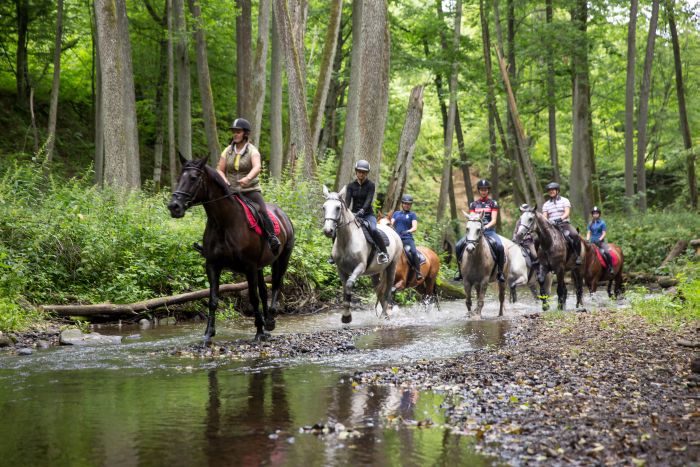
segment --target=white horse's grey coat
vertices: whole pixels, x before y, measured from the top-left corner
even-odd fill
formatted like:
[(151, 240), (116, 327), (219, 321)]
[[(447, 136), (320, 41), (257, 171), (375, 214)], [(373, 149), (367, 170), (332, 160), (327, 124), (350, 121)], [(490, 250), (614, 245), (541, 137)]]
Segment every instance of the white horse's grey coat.
[(368, 266), (371, 247), (366, 240), (358, 220), (345, 204), (345, 186), (339, 193), (331, 192), (324, 186), (324, 194), (326, 200), (323, 206), (324, 218), (323, 233), (330, 238), (335, 237), (331, 255), (335, 262), (343, 287), (344, 306), (342, 320), (346, 323), (351, 322), (350, 301), (351, 292), (355, 283), (360, 276), (373, 276), (378, 275), (379, 279), (375, 286), (377, 301), (382, 305), (382, 315), (388, 319), (391, 309), (390, 294), (394, 279), (397, 264), (402, 253), (402, 243), (397, 233), (392, 228), (380, 225), (376, 227), (387, 235), (390, 243), (387, 247), (388, 263), (378, 264), (374, 257)]

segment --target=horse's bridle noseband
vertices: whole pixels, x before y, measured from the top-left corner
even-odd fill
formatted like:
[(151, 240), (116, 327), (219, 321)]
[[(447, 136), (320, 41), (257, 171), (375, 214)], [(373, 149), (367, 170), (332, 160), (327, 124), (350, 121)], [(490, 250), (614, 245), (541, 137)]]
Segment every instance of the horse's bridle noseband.
[[(352, 220), (354, 220), (356, 224), (358, 223), (357, 218), (354, 219), (347, 222), (343, 224), (340, 224), (340, 212), (338, 218), (326, 217), (324, 217), (324, 220), (334, 222), (336, 225), (336, 229), (339, 229), (348, 225), (354, 221)], [(327, 198), (327, 202), (331, 200), (340, 202), (341, 206), (347, 208), (343, 199), (339, 197), (334, 197), (332, 198)]]
[(195, 197), (201, 188), (203, 184), (203, 179), (202, 175), (204, 171), (197, 167), (191, 166), (193, 167), (187, 167), (186, 170), (194, 170), (199, 173), (199, 176), (196, 184), (195, 189), (190, 192), (175, 190), (172, 194), (178, 198), (182, 198), (184, 206), (187, 209), (194, 205), (204, 203), (193, 203), (192, 201)]
[[(476, 247), (479, 241), (478, 239), (476, 240), (470, 240), (465, 238), (465, 246), (470, 244), (475, 246)], [(473, 220), (468, 220), (467, 223), (472, 222), (477, 222)], [(483, 234), (483, 228), (482, 231), (479, 236), (480, 238)]]

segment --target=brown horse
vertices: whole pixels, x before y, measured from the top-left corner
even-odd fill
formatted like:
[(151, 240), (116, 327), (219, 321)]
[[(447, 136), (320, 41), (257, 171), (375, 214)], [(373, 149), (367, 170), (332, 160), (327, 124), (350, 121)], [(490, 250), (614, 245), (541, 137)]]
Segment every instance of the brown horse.
[[(440, 267), (440, 261), (438, 256), (432, 249), (422, 246), (415, 247), (427, 260), (419, 267), (423, 278), (417, 281), (413, 268), (409, 263), (406, 251), (400, 257), (395, 274), (393, 291), (399, 291), (408, 288), (415, 288), (425, 295), (427, 298), (437, 300), (437, 289), (436, 287), (437, 277)], [(391, 213), (384, 216), (380, 211), (378, 224), (387, 225), (391, 225)]]
[(567, 296), (565, 280), (565, 271), (571, 271), (576, 292), (576, 307), (582, 305), (582, 292), (584, 265), (576, 265), (574, 253), (568, 248), (566, 239), (559, 229), (540, 213), (535, 210), (536, 206), (522, 212), (519, 225), (515, 233), (516, 239), (520, 239), (524, 235), (531, 232), (538, 232), (539, 238), (538, 257), (543, 274), (537, 279), (540, 284), (540, 293), (542, 297), (542, 308), (545, 312), (549, 307), (547, 300), (545, 278), (546, 273), (550, 271), (556, 275), (557, 281), (558, 308), (564, 310)]
[(584, 280), (591, 294), (596, 293), (598, 282), (606, 279), (608, 284), (607, 288), (608, 296), (612, 298), (612, 287), (614, 282), (614, 293), (616, 298), (619, 298), (622, 292), (622, 275), (624, 260), (622, 249), (617, 245), (612, 243), (608, 243), (610, 255), (615, 257), (613, 260), (613, 274), (608, 273), (607, 266), (602, 265), (600, 260), (608, 261), (602, 257), (602, 253), (597, 245), (582, 240), (586, 248)]
[[(279, 253), (273, 254), (266, 239), (249, 227), (247, 214), (237, 198), (238, 194), (231, 195), (220, 175), (207, 164), (207, 158), (187, 162), (181, 155), (182, 169), (177, 186), (168, 205), (172, 218), (182, 218), (189, 207), (202, 204), (208, 217), (203, 239), (203, 254), (206, 260), (206, 272), (210, 286), (208, 323), (204, 336), (204, 344), (210, 344), (215, 333), (215, 315), (219, 298), (219, 286), (222, 269), (246, 274), (250, 302), (254, 311), (256, 331), (255, 340), (264, 340), (269, 334), (264, 331), (274, 331), (278, 296), (295, 241), (294, 228), (289, 218), (279, 207), (269, 204), (265, 207), (278, 219), (280, 230), (278, 237), (281, 243)], [(269, 309), (267, 303), (267, 290), (263, 274), (263, 266), (272, 265), (272, 295)], [(262, 314), (259, 307), (262, 301)]]

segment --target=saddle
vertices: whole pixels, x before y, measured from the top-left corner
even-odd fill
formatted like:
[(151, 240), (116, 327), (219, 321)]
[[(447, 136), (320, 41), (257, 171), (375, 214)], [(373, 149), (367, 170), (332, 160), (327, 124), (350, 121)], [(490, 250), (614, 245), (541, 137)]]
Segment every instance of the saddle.
[(525, 246), (521, 244), (518, 244), (521, 250), (521, 252), (526, 262), (526, 266), (529, 268), (532, 268), (532, 259), (529, 252), (529, 249)]
[[(369, 230), (369, 226), (367, 221), (362, 220), (360, 223), (364, 235), (367, 242), (374, 247), (375, 242)], [(384, 232), (379, 229), (375, 229), (384, 242), (384, 246), (389, 246), (390, 242), (389, 238)]]
[[(419, 251), (421, 250), (416, 250), (417, 254), (417, 258), (419, 263), (419, 266), (424, 264), (427, 262), (427, 258)], [(403, 251), (409, 261), (411, 263), (410, 247), (408, 246), (404, 246)]]
[(484, 235), (490, 247), (490, 252), (493, 260), (497, 263), (498, 261), (497, 253), (496, 253), (498, 246), (494, 240), (489, 237), (485, 235)]
[[(260, 216), (259, 207), (254, 203), (237, 193), (232, 197), (240, 203), (246, 215), (248, 226), (255, 231), (257, 235), (262, 236), (263, 232), (262, 226), (263, 222)], [(269, 210), (266, 211), (273, 225), (275, 235), (279, 237), (280, 231), (280, 224), (278, 218)]]
[[(605, 261), (605, 256), (598, 245), (592, 244), (596, 253), (599, 262), (603, 268), (607, 268), (608, 266), (606, 259)], [(619, 263), (619, 259), (613, 250), (609, 249), (608, 253), (610, 256), (613, 267), (617, 267)]]

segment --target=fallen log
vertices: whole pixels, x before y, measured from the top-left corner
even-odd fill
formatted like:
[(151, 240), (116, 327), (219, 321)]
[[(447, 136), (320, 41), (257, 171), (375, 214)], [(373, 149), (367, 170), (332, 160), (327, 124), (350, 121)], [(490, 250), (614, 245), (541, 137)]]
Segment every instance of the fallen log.
[[(108, 303), (84, 305), (44, 305), (40, 306), (41, 311), (55, 313), (61, 316), (71, 316), (75, 315), (82, 316), (108, 315), (112, 316), (135, 315), (163, 307), (189, 302), (208, 297), (210, 289), (206, 288), (191, 292), (170, 296), (157, 298), (129, 304), (114, 304)], [(220, 295), (227, 293), (247, 290), (248, 286), (247, 281), (239, 283), (220, 285), (219, 291)], [(271, 276), (266, 276), (265, 280), (268, 284), (271, 280)]]
[(684, 240), (679, 240), (665, 258), (662, 262), (659, 267), (662, 268), (668, 263), (677, 257), (685, 251), (688, 246), (688, 242)]

